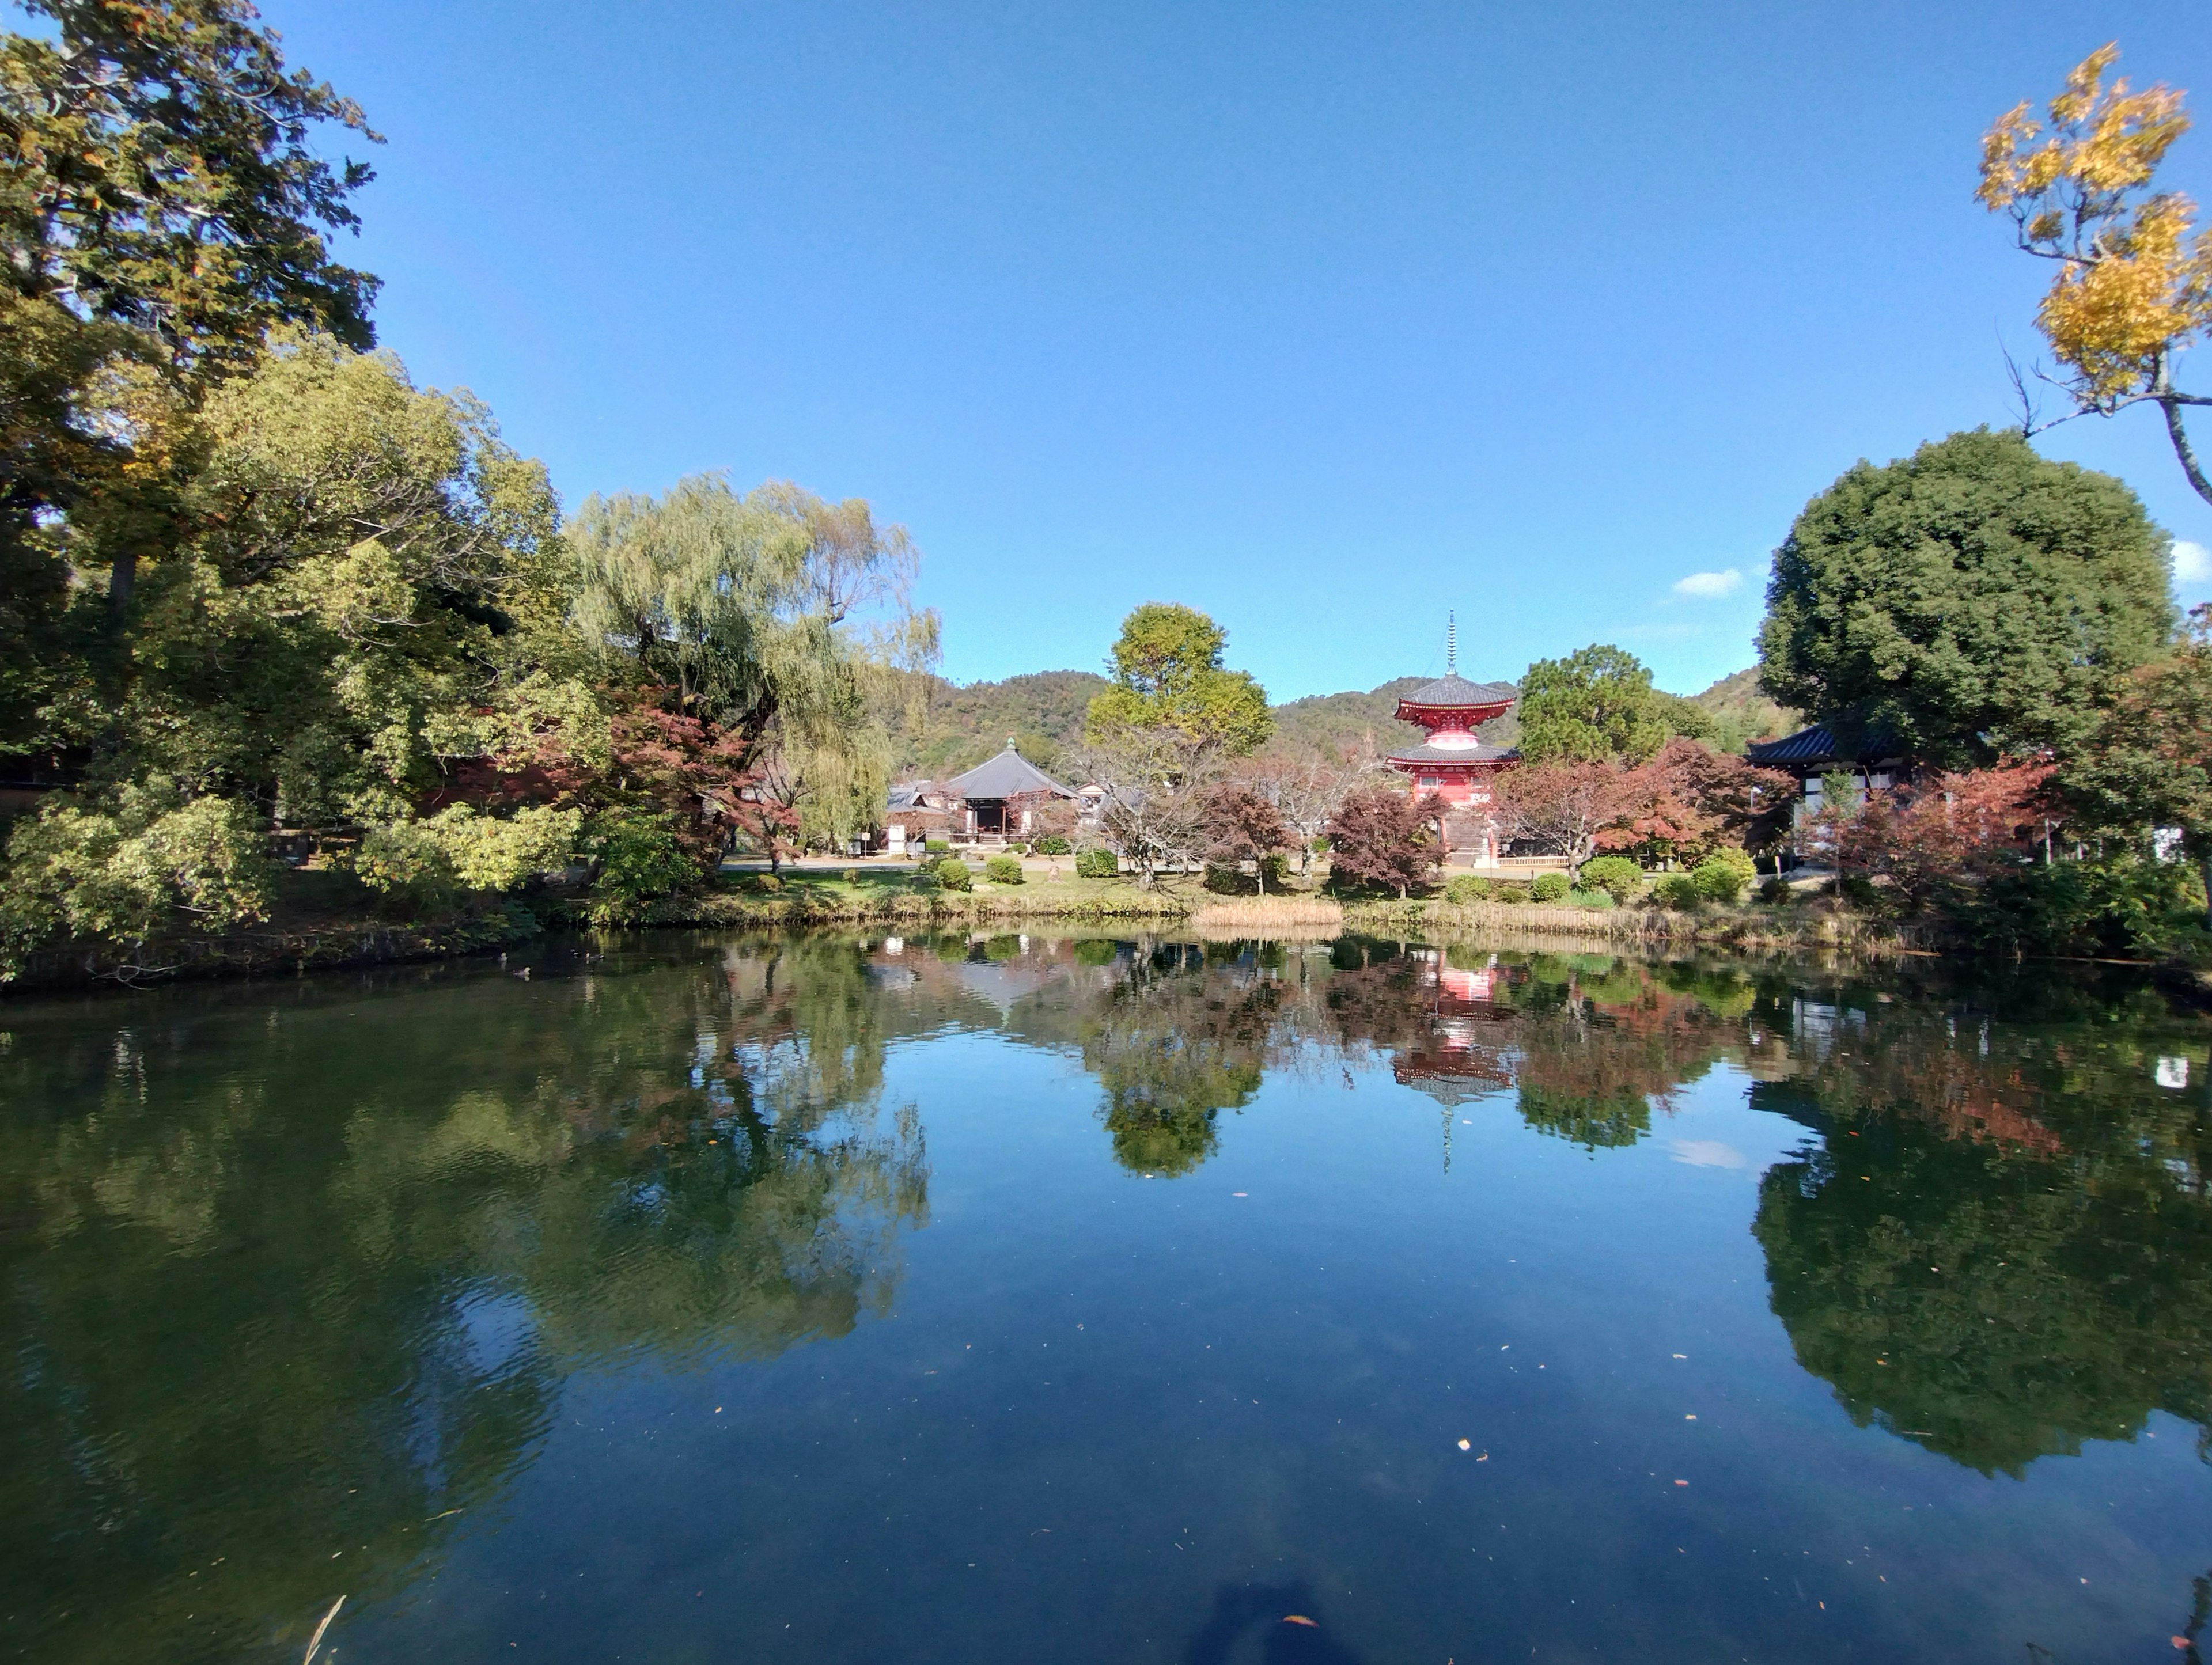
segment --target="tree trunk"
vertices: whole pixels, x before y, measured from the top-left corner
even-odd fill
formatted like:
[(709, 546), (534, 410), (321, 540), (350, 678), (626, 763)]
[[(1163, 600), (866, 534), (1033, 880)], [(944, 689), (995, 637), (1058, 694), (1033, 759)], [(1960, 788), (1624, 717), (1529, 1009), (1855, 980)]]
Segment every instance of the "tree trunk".
[(1266, 895), (1265, 886), (1264, 854), (1255, 857), (1255, 878), (1259, 894), (1263, 899)]
[(2208, 847), (2202, 858), (2200, 865), (2207, 894), (2206, 923), (2209, 929), (2212, 929), (2212, 847)]
[(134, 591), (137, 556), (134, 550), (117, 554), (112, 564), (108, 604), (111, 632), (119, 637), (127, 623), (129, 611)]

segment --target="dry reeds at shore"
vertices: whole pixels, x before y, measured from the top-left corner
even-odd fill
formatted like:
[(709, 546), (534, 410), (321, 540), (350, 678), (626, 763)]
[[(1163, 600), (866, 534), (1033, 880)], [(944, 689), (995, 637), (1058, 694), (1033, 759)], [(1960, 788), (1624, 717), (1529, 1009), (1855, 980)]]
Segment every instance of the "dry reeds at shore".
[(1342, 905), (1332, 900), (1308, 897), (1255, 897), (1211, 902), (1199, 908), (1188, 923), (1198, 930), (1228, 930), (1266, 933), (1294, 930), (1316, 930), (1335, 933), (1342, 929), (1345, 915)]

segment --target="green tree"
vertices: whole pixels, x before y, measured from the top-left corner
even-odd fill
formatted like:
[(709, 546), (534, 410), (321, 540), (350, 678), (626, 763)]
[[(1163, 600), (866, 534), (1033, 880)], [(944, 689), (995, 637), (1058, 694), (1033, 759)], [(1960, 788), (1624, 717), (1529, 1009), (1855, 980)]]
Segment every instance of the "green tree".
[(1264, 691), (1249, 673), (1224, 669), (1225, 632), (1204, 613), (1175, 604), (1146, 603), (1126, 617), (1109, 661), (1115, 684), (1091, 700), (1085, 724), (1093, 740), (1106, 741), (1118, 732), (1138, 728), (1171, 730), (1194, 745), (1231, 755), (1247, 755), (1266, 742), (1273, 730)]
[(2154, 826), (2179, 829), (2207, 884), (2208, 927), (2212, 927), (2212, 604), (2193, 609), (2182, 640), (2173, 654), (2140, 669), (2106, 717), (2094, 745), (2060, 770), (2059, 787), (2092, 824), (2139, 837), (2144, 829)]
[(1559, 660), (1540, 660), (1531, 665), (1522, 681), (1519, 708), (1521, 754), (1529, 762), (1643, 763), (1656, 754), (1668, 735), (1669, 698), (1653, 690), (1650, 671), (1628, 653), (1611, 645), (1591, 645)]
[[(356, 224), (349, 198), (373, 176), (358, 161), (331, 166), (312, 141), (333, 125), (374, 141), (358, 107), (303, 71), (287, 71), (276, 39), (242, 0), (176, 0), (154, 6), (115, 0), (24, 0), (26, 9), (52, 22), (51, 33), (0, 36), (0, 558), (15, 604), (0, 611), (0, 659), (10, 663), (14, 710), (0, 709), (0, 743), (31, 749), (43, 743), (32, 714), (52, 681), (25, 668), (52, 660), (63, 573), (37, 532), (42, 519), (102, 492), (143, 496), (147, 487), (129, 390), (149, 379), (190, 406), (222, 379), (251, 367), (272, 327), (307, 325), (355, 349), (370, 346), (374, 278), (331, 259), (329, 234)], [(139, 532), (99, 549), (114, 626), (125, 617), (148, 543)]]
[(2164, 535), (2118, 479), (2039, 458), (2019, 433), (1980, 429), (1923, 446), (1911, 458), (1880, 467), (1861, 461), (1806, 507), (1776, 555), (1759, 638), (1763, 686), (1772, 697), (1827, 721), (1847, 747), (1878, 736), (1927, 762), (1962, 769), (2043, 749), (2079, 750), (2131, 671), (2163, 651), (2172, 628)]

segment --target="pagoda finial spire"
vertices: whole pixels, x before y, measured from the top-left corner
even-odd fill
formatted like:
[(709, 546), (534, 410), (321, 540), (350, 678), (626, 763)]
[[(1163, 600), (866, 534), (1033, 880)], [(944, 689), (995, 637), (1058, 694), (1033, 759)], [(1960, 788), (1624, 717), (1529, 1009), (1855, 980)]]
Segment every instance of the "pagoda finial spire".
[(1447, 675), (1456, 675), (1456, 648), (1455, 610), (1448, 611)]

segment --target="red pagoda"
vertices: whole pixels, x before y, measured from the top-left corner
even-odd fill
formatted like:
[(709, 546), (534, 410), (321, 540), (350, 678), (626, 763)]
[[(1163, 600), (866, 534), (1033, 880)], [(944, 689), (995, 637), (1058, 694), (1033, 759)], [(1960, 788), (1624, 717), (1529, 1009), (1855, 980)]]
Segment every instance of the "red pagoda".
[(1448, 666), (1445, 677), (1413, 690), (1400, 700), (1395, 716), (1427, 731), (1422, 744), (1389, 755), (1388, 766), (1409, 777), (1416, 796), (1435, 795), (1447, 805), (1442, 829), (1447, 850), (1470, 850), (1479, 862), (1495, 858), (1494, 830), (1487, 808), (1492, 796), (1487, 777), (1518, 761), (1518, 751), (1485, 744), (1474, 732), (1480, 725), (1503, 714), (1517, 700), (1517, 690), (1508, 683), (1475, 684), (1456, 673), (1455, 618), (1448, 629)]

